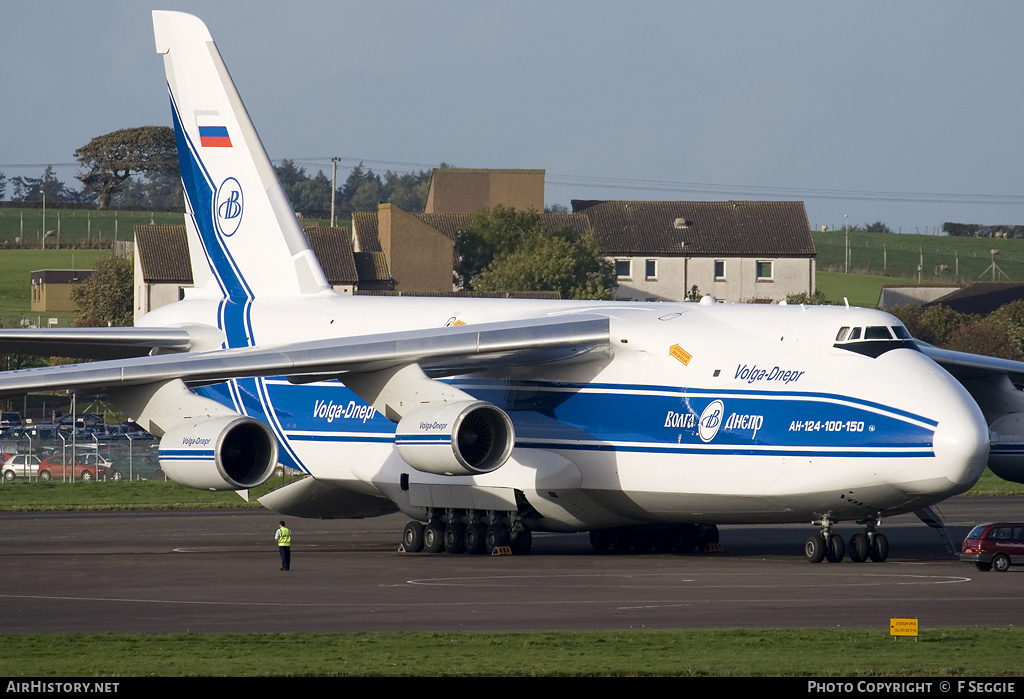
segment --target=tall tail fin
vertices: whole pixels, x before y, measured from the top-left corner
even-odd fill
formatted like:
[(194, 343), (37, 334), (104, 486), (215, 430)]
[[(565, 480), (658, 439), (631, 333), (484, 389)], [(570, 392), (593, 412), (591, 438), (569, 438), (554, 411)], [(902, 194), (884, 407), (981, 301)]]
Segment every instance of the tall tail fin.
[(199, 18), (179, 12), (153, 11), (153, 18), (157, 53), (163, 53), (188, 216), (192, 217), (212, 272), (225, 296), (236, 301), (269, 296), (292, 296), (317, 293), (330, 289), (208, 30)]

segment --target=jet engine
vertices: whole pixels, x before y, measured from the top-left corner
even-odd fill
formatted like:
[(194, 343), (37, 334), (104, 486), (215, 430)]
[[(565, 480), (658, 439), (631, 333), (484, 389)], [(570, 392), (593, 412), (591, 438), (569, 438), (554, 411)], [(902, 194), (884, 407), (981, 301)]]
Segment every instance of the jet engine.
[(514, 428), (508, 415), (498, 407), (484, 401), (462, 401), (450, 403), (430, 403), (410, 412), (399, 421), (396, 430), (395, 442), (401, 458), (416, 470), (439, 475), (478, 475), (496, 470), (509, 458), (514, 444)]
[(988, 466), (999, 477), (1009, 481), (1024, 483), (1024, 413), (1017, 412), (1004, 416), (990, 423), (990, 439), (991, 445)]
[(169, 479), (188, 487), (211, 490), (242, 490), (260, 485), (270, 477), (277, 463), (278, 449), (277, 441), (268, 427), (253, 418), (236, 414), (217, 417), (185, 420), (166, 431), (160, 442), (159, 451), (159, 464)]

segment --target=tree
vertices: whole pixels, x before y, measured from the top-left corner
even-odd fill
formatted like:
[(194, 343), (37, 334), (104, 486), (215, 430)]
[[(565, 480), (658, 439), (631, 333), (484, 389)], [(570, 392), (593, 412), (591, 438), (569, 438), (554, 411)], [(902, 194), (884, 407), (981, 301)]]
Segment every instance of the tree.
[(586, 299), (612, 299), (615, 286), (614, 266), (604, 257), (593, 231), (580, 234), (568, 227), (548, 229), (536, 211), (519, 212), (501, 205), (474, 215), (471, 229), (459, 235), (456, 244), (459, 261), (456, 272), (464, 288), (481, 291), (557, 291), (563, 298)]
[(118, 130), (92, 139), (89, 143), (75, 151), (75, 157), (86, 171), (76, 176), (82, 183), (85, 191), (97, 194), (99, 209), (108, 209), (113, 195), (133, 174), (140, 174), (152, 179), (178, 172), (178, 164), (175, 137), (172, 128), (163, 126), (145, 126)]
[(984, 318), (972, 317), (953, 330), (947, 342), (943, 345), (945, 349), (1019, 361), (1021, 357), (1019, 346), (1002, 326), (990, 315)]
[(125, 327), (133, 325), (133, 276), (134, 272), (132, 260), (128, 258), (110, 256), (97, 261), (91, 276), (84, 282), (76, 286), (72, 292), (72, 299), (78, 306), (75, 316), (75, 325), (79, 327), (102, 327), (106, 326)]
[(111, 196), (111, 208), (124, 208), (129, 207), (142, 208), (184, 210), (184, 197), (181, 177), (175, 175), (151, 175), (150, 177), (134, 176), (130, 178)]
[(865, 232), (882, 233), (894, 233), (886, 224), (879, 220), (870, 224), (866, 224), (861, 230)]
[(20, 176), (12, 178), (11, 182), (14, 186), (13, 201), (40, 201), (44, 199), (49, 202), (72, 202), (81, 201), (85, 198), (81, 193), (69, 189), (63, 181), (59, 180), (54, 172), (53, 166), (47, 166), (42, 176), (38, 178), (24, 177)]
[(969, 315), (955, 311), (943, 305), (938, 305), (923, 307), (912, 305), (896, 306), (887, 310), (902, 321), (913, 337), (938, 346), (945, 346), (954, 332), (966, 322), (972, 319)]

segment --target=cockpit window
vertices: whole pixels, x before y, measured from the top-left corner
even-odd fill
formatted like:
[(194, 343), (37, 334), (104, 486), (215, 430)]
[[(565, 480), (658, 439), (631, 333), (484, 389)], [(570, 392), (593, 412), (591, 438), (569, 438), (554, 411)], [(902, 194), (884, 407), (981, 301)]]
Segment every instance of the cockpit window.
[(908, 349), (920, 351), (919, 347), (905, 327), (901, 326), (885, 326), (849, 327), (845, 326), (840, 328), (836, 336), (835, 347), (874, 358), (894, 349)]

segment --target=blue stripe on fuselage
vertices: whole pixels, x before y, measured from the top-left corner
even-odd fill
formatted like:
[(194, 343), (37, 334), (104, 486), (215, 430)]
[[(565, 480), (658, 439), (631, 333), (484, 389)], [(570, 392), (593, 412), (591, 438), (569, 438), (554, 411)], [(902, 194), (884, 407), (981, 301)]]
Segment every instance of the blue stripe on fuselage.
[[(603, 384), (600, 391), (566, 390), (566, 384), (535, 382), (501, 384), (493, 381), (459, 386), (479, 399), (487, 400), (508, 411), (517, 432), (516, 446), (529, 448), (682, 454), (876, 458), (899, 456), (933, 457), (934, 420), (872, 402), (827, 394), (690, 390), (674, 387)], [(394, 443), (395, 424), (370, 408), (339, 382), (295, 385), (279, 378), (264, 382), (266, 403), (272, 404), (277, 425), (290, 442)], [(722, 401), (719, 429), (705, 442), (699, 431), (701, 413), (713, 402)]]

